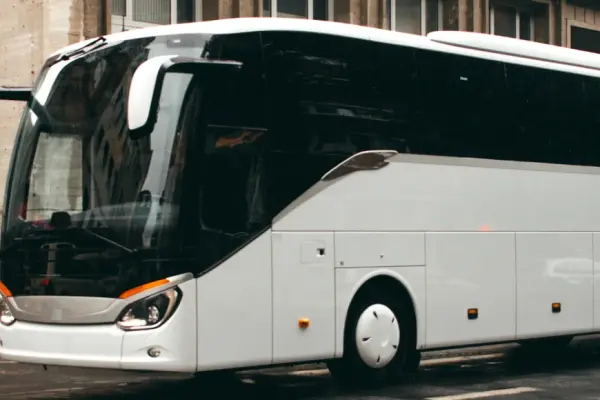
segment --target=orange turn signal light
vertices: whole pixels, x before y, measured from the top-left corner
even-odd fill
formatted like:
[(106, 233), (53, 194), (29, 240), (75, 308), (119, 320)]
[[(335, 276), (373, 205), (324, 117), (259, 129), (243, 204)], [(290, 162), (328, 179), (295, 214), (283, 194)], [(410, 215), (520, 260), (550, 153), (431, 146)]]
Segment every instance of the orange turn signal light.
[(170, 283), (169, 279), (161, 279), (138, 286), (128, 290), (122, 293), (119, 297), (119, 299), (126, 299), (133, 296), (151, 289)]
[(5, 284), (0, 281), (0, 292), (3, 296), (8, 298), (13, 296), (12, 293)]
[(306, 318), (300, 318), (298, 321), (298, 327), (301, 329), (307, 329), (310, 325), (310, 319)]
[(467, 315), (469, 320), (477, 319), (478, 317), (478, 309), (476, 308), (471, 308), (467, 310)]

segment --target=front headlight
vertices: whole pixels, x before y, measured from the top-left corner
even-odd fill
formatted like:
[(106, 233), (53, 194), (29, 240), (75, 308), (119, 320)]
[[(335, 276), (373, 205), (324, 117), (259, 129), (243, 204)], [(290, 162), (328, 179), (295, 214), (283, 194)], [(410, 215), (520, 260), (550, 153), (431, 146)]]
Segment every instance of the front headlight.
[(146, 298), (137, 301), (129, 305), (121, 314), (117, 321), (117, 325), (122, 329), (128, 331), (137, 330), (152, 329), (164, 324), (173, 313), (178, 305), (182, 295), (178, 288), (171, 288), (164, 291)]
[(0, 295), (0, 321), (3, 325), (8, 326), (12, 325), (15, 321), (15, 319), (9, 306), (8, 303), (7, 299), (1, 294)]

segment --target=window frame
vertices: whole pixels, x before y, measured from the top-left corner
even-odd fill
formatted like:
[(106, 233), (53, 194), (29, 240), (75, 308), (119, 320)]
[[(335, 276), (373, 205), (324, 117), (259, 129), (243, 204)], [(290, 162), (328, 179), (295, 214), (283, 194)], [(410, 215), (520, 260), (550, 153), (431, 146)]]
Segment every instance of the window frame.
[[(113, 14), (110, 10), (111, 26), (118, 27), (120, 31), (150, 27), (161, 26), (158, 24), (133, 20), (133, 4), (135, 0), (125, 0), (125, 6), (124, 15)], [(177, 5), (177, 0), (170, 0), (170, 13), (169, 24), (178, 24)], [(195, 0), (195, 21), (203, 21), (203, 0)], [(258, 12), (259, 16), (268, 18), (277, 16), (278, 2), (283, 0), (271, 0), (271, 15), (267, 16), (263, 16), (263, 7)], [(327, 4), (327, 21), (335, 21), (334, 16), (334, 0), (326, 0)], [(307, 19), (314, 19), (314, 0), (307, 0)]]
[[(327, 0), (327, 21), (334, 21), (334, 0)], [(278, 9), (278, 2), (282, 0), (271, 0), (270, 5), (271, 6), (270, 15), (265, 18), (272, 18), (277, 17)], [(310, 20), (314, 19), (314, 0), (307, 0), (307, 16), (306, 18)], [(259, 12), (261, 17), (266, 17), (263, 15), (264, 5)]]
[[(122, 31), (133, 29), (137, 29), (149, 27), (155, 27), (163, 24), (160, 24), (137, 21), (133, 19), (133, 5), (135, 0), (125, 0), (125, 6), (124, 15), (112, 14), (112, 10), (110, 10), (111, 24), (114, 27), (118, 27)], [(170, 0), (170, 15), (168, 24), (174, 24), (178, 23), (177, 0)], [(195, 0), (195, 14), (194, 21), (202, 21), (202, 0)]]
[(514, 38), (522, 40), (535, 41), (535, 18), (532, 16), (529, 17), (530, 33), (530, 39), (522, 39), (520, 34), (521, 22), (521, 15), (524, 11), (520, 9), (511, 5), (500, 4), (496, 3), (497, 4), (491, 3), (489, 6), (489, 33), (495, 36), (495, 8), (500, 5), (512, 9), (515, 13), (515, 36)]
[[(420, 0), (420, 25), (421, 29), (420, 35), (424, 36), (428, 34), (427, 27), (427, 0)], [(388, 2), (389, 8), (389, 30), (396, 32), (403, 32), (396, 30), (396, 18), (397, 0), (392, 0)], [(443, 14), (443, 6), (444, 8), (443, 0), (436, 0), (437, 4), (437, 28), (434, 30), (443, 30), (444, 15)]]
[[(504, 2), (501, 0), (485, 0), (487, 9), (488, 11), (486, 17), (487, 32), (494, 35), (495, 25), (495, 20), (494, 15), (495, 11), (494, 7), (500, 5), (511, 8), (515, 11), (516, 33), (515, 38), (522, 40), (528, 40), (520, 38), (520, 25), (521, 13), (528, 10), (527, 9), (523, 9), (510, 2)], [(552, 32), (555, 28), (556, 21), (553, 21), (551, 6), (552, 6), (552, 0), (530, 0), (530, 6), (542, 6), (546, 8), (548, 20), (548, 43), (552, 44), (553, 38)], [(534, 11), (532, 11), (529, 16), (530, 20), (530, 28), (531, 36), (529, 40), (535, 42), (536, 30), (536, 15)]]

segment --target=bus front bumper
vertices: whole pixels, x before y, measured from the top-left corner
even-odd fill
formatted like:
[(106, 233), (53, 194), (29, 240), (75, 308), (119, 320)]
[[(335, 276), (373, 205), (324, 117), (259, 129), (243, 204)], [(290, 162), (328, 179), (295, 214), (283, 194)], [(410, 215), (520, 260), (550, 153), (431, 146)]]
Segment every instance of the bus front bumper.
[[(191, 348), (189, 341), (181, 340), (180, 335), (173, 337), (173, 333), (180, 333), (177, 326), (163, 326), (153, 330), (133, 332), (126, 332), (113, 325), (65, 326), (22, 322), (18, 321), (10, 326), (0, 326), (0, 360), (36, 364), (77, 367), (190, 373), (196, 371), (196, 354), (195, 347)], [(150, 356), (150, 350), (158, 350), (159, 356)], [(188, 329), (184, 334), (195, 334), (195, 330)], [(177, 319), (183, 319), (183, 315)]]
[(190, 373), (197, 372), (197, 347), (196, 302), (195, 281), (190, 279), (178, 285), (183, 295), (178, 307), (164, 323), (153, 328), (129, 331), (122, 330), (115, 324), (75, 325), (65, 325), (25, 322), (17, 320), (9, 326), (0, 325), (0, 359), (26, 363), (80, 367)]
[(124, 332), (114, 325), (72, 326), (64, 326), (29, 323), (16, 321), (13, 325), (6, 327), (0, 325), (0, 359), (27, 363), (84, 367), (118, 369), (122, 368), (122, 347)]

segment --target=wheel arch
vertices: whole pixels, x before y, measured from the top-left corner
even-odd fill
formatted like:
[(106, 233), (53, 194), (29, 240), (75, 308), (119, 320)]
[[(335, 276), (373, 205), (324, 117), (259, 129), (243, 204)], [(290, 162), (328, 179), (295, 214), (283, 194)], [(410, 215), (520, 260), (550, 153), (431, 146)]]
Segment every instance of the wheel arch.
[(388, 270), (378, 270), (367, 274), (360, 279), (355, 285), (349, 297), (351, 299), (343, 310), (343, 329), (338, 331), (337, 343), (336, 348), (335, 357), (343, 357), (343, 343), (346, 332), (348, 328), (348, 315), (349, 311), (354, 305), (359, 297), (368, 292), (374, 290), (397, 291), (398, 295), (407, 305), (412, 313), (411, 317), (413, 332), (412, 342), (417, 349), (420, 328), (419, 323), (420, 318), (419, 311), (416, 305), (416, 297), (412, 288), (407, 279), (392, 271)]

